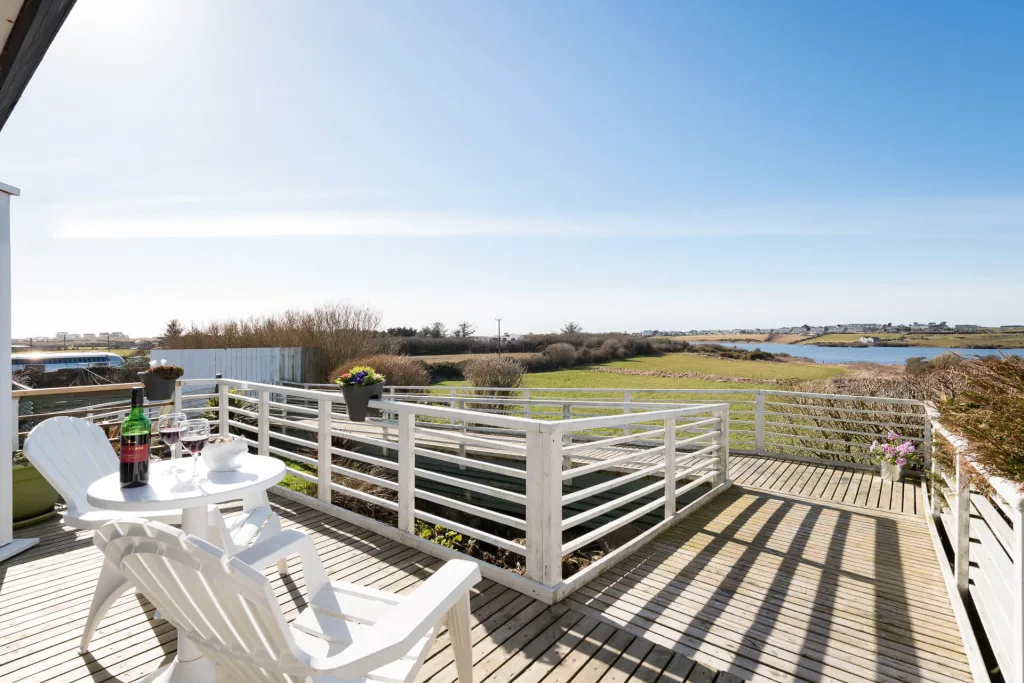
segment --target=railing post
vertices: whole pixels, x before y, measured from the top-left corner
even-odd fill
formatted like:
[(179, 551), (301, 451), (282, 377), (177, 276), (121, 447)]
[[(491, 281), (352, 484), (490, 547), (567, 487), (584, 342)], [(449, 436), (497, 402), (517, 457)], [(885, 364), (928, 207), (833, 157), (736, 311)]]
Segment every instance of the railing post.
[(757, 390), (755, 393), (755, 450), (758, 455), (765, 455), (765, 394), (763, 390)]
[[(177, 413), (182, 413), (182, 386), (180, 381), (176, 381), (174, 388), (172, 402), (172, 412)], [(181, 444), (179, 442), (169, 448), (166, 457), (173, 459), (180, 457)]]
[(19, 421), (19, 397), (12, 397), (12, 420), (13, 424), (12, 433), (12, 447), (13, 451), (18, 451), (20, 446), (19, 433), (20, 428)]
[(332, 459), (331, 447), (332, 443), (332, 401), (328, 399), (320, 399), (318, 403), (318, 497), (321, 501), (330, 503), (332, 499), (331, 485), (332, 481), (331, 471)]
[(718, 485), (725, 483), (729, 477), (729, 404), (724, 404), (722, 407), (715, 410), (719, 417), (719, 434), (713, 438), (713, 443), (719, 445), (718, 455), (719, 457), (719, 473), (715, 480), (715, 484)]
[(526, 551), (527, 577), (548, 586), (553, 586), (561, 582), (562, 516), (561, 443), (560, 428), (550, 432), (540, 432), (540, 425), (532, 425), (526, 435), (527, 447), (526, 470), (527, 520)]
[(531, 390), (528, 388), (522, 390), (523, 397), (526, 402), (524, 405), (524, 417), (528, 419), (532, 418), (531, 394)]
[(218, 380), (217, 384), (218, 388), (218, 428), (220, 436), (229, 434), (229, 387), (222, 380)]
[(415, 411), (398, 410), (398, 468), (397, 472), (398, 484), (398, 529), (415, 534)]
[(1014, 653), (1012, 666), (1014, 670), (1011, 674), (1018, 683), (1024, 683), (1024, 512), (1020, 509), (1024, 501), (1018, 501), (1013, 520), (1013, 531), (1014, 537), (1012, 587), (1013, 597), (1013, 630), (1010, 650)]
[[(623, 409), (623, 414), (631, 414), (632, 391), (624, 391), (623, 394), (624, 403), (626, 404)], [(624, 426), (624, 435), (628, 435), (632, 434), (632, 424), (630, 423)]]
[[(567, 425), (562, 432), (561, 442), (564, 447), (572, 444), (572, 437), (571, 430)], [(570, 403), (563, 404), (563, 413), (562, 420), (570, 420), (572, 417), (571, 411), (572, 407)]]
[(969, 550), (970, 528), (970, 485), (967, 479), (962, 454), (958, 454), (956, 459), (955, 494), (954, 526), (956, 537), (953, 541), (954, 549), (954, 574), (958, 591), (966, 601), (969, 597)]
[(257, 448), (257, 454), (264, 456), (269, 456), (270, 436), (270, 391), (265, 389), (258, 392), (258, 401), (259, 399), (257, 425), (258, 429)]
[(671, 519), (676, 514), (676, 421), (674, 417), (664, 420), (665, 433), (664, 437), (665, 447), (665, 500), (664, 507), (666, 519)]

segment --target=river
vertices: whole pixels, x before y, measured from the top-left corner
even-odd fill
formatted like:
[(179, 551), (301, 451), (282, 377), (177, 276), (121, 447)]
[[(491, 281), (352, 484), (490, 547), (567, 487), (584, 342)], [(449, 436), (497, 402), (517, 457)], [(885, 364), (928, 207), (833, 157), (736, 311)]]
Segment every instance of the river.
[(999, 353), (1020, 356), (1024, 356), (1024, 349), (982, 349), (923, 347), (828, 347), (802, 344), (746, 343), (730, 343), (722, 345), (750, 350), (757, 349), (773, 353), (787, 353), (791, 355), (809, 358), (818, 363), (844, 363), (867, 362), (882, 364), (904, 364), (909, 357), (933, 358), (946, 352), (953, 352), (965, 357), (993, 355)]

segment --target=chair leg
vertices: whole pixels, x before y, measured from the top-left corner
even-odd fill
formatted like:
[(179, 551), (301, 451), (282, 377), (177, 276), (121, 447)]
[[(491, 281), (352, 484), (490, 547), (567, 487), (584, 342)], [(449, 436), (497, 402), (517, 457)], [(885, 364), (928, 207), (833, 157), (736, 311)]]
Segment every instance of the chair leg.
[(470, 599), (467, 591), (445, 615), (445, 624), (450, 634), (452, 650), (454, 656), (459, 683), (473, 683), (473, 673), (472, 650), (470, 635)]
[(130, 582), (125, 578), (120, 569), (110, 562), (105, 560), (99, 577), (79, 647), (79, 653), (86, 653), (97, 626), (116, 599), (130, 588)]
[[(275, 535), (281, 533), (280, 519), (276, 513), (270, 516), (265, 525), (265, 529), (268, 535)], [(288, 568), (287, 559), (283, 558), (277, 562), (277, 570), (281, 576), (286, 576), (290, 573)]]

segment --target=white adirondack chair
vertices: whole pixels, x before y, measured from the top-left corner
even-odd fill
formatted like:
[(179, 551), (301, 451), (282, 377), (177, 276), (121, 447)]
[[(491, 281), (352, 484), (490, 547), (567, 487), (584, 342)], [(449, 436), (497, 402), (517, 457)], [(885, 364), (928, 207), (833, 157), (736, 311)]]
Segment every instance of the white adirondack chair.
[[(46, 420), (35, 427), (26, 438), (24, 452), (27, 458), (58, 492), (67, 504), (63, 523), (77, 529), (96, 530), (111, 520), (141, 517), (139, 513), (131, 514), (93, 508), (86, 500), (86, 490), (94, 480), (118, 471), (118, 458), (102, 428), (83, 419), (61, 416)], [(243, 512), (225, 519), (215, 505), (209, 508), (210, 537), (216, 539), (228, 553), (234, 554), (254, 541), (280, 532), (280, 519), (271, 509), (264, 493), (259, 501), (243, 501)], [(105, 563), (100, 575), (80, 645), (80, 652), (86, 652), (96, 627), (115, 600), (132, 586), (116, 566)], [(150, 514), (146, 518), (173, 524), (181, 524), (181, 510)], [(280, 573), (287, 573), (287, 563), (282, 560), (278, 566)]]
[[(365, 681), (400, 683), (412, 680), (425, 659), (442, 622), (449, 629), (459, 683), (472, 683), (472, 660), (469, 627), (469, 589), (481, 579), (477, 564), (463, 560), (449, 561), (408, 597), (328, 579), (311, 539), (296, 530), (286, 530), (231, 557), (213, 545), (161, 523), (138, 520), (113, 522), (100, 529), (106, 562), (115, 563), (178, 630), (180, 644), (183, 635), (214, 665), (218, 681), (293, 683), (319, 683)], [(268, 579), (258, 570), (295, 553), (300, 556), (306, 584), (307, 606), (291, 624), (287, 624)]]

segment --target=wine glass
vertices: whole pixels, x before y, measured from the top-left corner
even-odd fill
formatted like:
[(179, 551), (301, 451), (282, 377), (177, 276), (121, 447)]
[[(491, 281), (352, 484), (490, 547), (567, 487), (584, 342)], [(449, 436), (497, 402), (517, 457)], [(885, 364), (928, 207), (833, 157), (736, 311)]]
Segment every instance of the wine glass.
[(180, 412), (159, 415), (158, 424), (158, 433), (161, 439), (170, 451), (173, 464), (168, 470), (170, 474), (174, 475), (178, 473), (179, 469), (176, 462), (181, 456), (181, 450), (178, 445), (185, 430), (188, 419), (184, 413)]
[(192, 479), (193, 483), (198, 482), (198, 462), (201, 452), (207, 443), (210, 437), (210, 425), (208, 420), (204, 419), (191, 419), (186, 421), (185, 428), (180, 437), (182, 446), (188, 449), (192, 455), (193, 463), (193, 470)]

